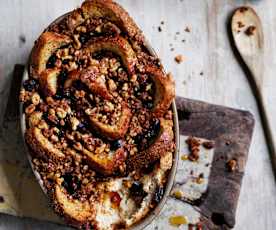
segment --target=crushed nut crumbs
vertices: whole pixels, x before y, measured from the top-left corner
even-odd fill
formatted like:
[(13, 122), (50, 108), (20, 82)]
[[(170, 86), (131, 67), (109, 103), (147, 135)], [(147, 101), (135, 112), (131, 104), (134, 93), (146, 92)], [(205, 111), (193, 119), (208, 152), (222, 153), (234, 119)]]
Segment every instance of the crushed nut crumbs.
[(193, 137), (189, 137), (186, 141), (186, 142), (188, 145), (189, 150), (190, 152), (188, 156), (188, 159), (191, 161), (197, 161), (199, 159), (199, 155), (200, 149), (199, 150), (200, 144), (201, 144), (199, 140)]
[(227, 167), (230, 172), (234, 172), (237, 168), (237, 161), (234, 159), (232, 159), (227, 162)]
[(184, 59), (183, 56), (184, 55), (177, 55), (175, 58), (176, 63), (180, 64), (181, 63), (182, 63)]
[(250, 26), (245, 30), (245, 34), (248, 36), (250, 36), (254, 35), (256, 28), (255, 26)]

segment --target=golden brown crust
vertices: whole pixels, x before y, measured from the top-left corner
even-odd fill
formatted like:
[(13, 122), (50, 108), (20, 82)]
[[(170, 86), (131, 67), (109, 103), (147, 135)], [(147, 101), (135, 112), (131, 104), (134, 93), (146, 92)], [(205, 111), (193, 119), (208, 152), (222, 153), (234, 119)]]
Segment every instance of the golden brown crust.
[(144, 41), (144, 37), (142, 33), (133, 20), (129, 15), (121, 6), (114, 2), (110, 0), (88, 0), (83, 3), (81, 7), (84, 17), (87, 18), (93, 17), (94, 18), (107, 18), (113, 23), (116, 25), (130, 37), (131, 39), (141, 43), (145, 42)]
[(57, 159), (63, 158), (65, 156), (59, 149), (55, 148), (53, 144), (45, 137), (43, 136), (42, 132), (39, 128), (35, 127), (28, 129), (25, 134), (25, 139), (29, 146), (30, 146), (34, 153), (43, 158)]
[(98, 172), (99, 172), (104, 175), (111, 175), (118, 171), (119, 167), (124, 164), (127, 155), (124, 149), (125, 148), (120, 148), (115, 151), (111, 157), (108, 156), (108, 154), (102, 155), (104, 154), (96, 154), (91, 152), (87, 150), (84, 150), (83, 153), (87, 158), (86, 159), (89, 165)]
[(82, 9), (80, 8), (77, 9), (71, 12), (70, 13), (67, 19), (67, 21), (68, 29), (71, 31), (69, 32), (73, 32), (76, 27), (84, 22), (85, 20), (82, 16)]
[(152, 66), (148, 66), (146, 69), (146, 73), (150, 75), (155, 84), (155, 88), (156, 92), (155, 91), (154, 107), (152, 110), (153, 114), (157, 117), (162, 117), (167, 110), (168, 110), (171, 105), (172, 102), (175, 97), (175, 84), (171, 74), (165, 75), (161, 70), (157, 68)]
[(166, 119), (160, 119), (160, 131), (158, 136), (152, 145), (147, 149), (132, 156), (128, 159), (126, 164), (129, 172), (134, 170), (137, 171), (144, 168), (158, 160), (168, 152), (169, 152), (173, 149), (174, 145), (174, 134), (172, 129), (173, 125), (173, 122), (169, 120), (165, 120)]
[(122, 108), (121, 115), (115, 125), (111, 125), (105, 124), (99, 121), (98, 120), (98, 119), (93, 116), (90, 116), (90, 121), (93, 127), (101, 134), (107, 138), (113, 140), (118, 139), (124, 136), (126, 133), (128, 129), (130, 120), (131, 118), (131, 112), (129, 108), (127, 107), (126, 103), (122, 103)]
[(62, 214), (67, 221), (76, 226), (81, 226), (81, 225), (86, 223), (90, 220), (92, 220), (95, 215), (95, 214), (92, 210), (91, 205), (88, 201), (82, 202), (76, 199), (69, 199), (67, 194), (64, 188), (57, 184), (54, 189), (53, 199), (54, 203), (55, 209), (59, 214)]
[(137, 60), (135, 53), (130, 45), (127, 40), (122, 37), (118, 36), (117, 37), (103, 38), (96, 39), (92, 39), (87, 46), (86, 51), (91, 54), (95, 53), (99, 51), (110, 51), (116, 54), (121, 58), (124, 65), (127, 69), (130, 75), (134, 74), (134, 68), (136, 64)]
[(39, 83), (40, 81), (40, 86), (42, 90), (42, 91), (46, 97), (48, 96), (52, 96), (56, 94), (57, 90), (58, 75), (60, 74), (60, 70), (55, 68), (56, 69), (48, 69), (44, 71), (40, 74)]
[(112, 99), (112, 95), (109, 92), (106, 86), (106, 82), (105, 81), (99, 73), (92, 67), (88, 67), (88, 68), (83, 70), (83, 71), (74, 70), (70, 72), (66, 81), (65, 82), (64, 87), (65, 89), (71, 87), (74, 81), (80, 80), (83, 83), (96, 95), (100, 95), (103, 99), (110, 100)]
[(46, 64), (51, 55), (59, 48), (70, 43), (71, 39), (67, 36), (66, 35), (62, 35), (52, 32), (45, 32), (40, 36), (35, 45), (32, 51), (30, 62), (30, 70), (31, 74), (34, 78), (38, 78), (42, 71), (46, 70)]
[(99, 73), (95, 72), (93, 67), (90, 67), (81, 72), (80, 79), (84, 84), (86, 84), (91, 91), (95, 93), (95, 95), (100, 95), (103, 99), (110, 100), (112, 99), (112, 95), (109, 92), (107, 88), (105, 80)]

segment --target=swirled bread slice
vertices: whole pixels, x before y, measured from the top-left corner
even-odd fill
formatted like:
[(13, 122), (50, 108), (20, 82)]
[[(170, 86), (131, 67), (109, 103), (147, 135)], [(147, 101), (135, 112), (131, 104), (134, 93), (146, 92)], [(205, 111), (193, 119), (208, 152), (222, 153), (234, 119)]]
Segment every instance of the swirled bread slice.
[(175, 97), (175, 84), (173, 79), (171, 75), (170, 74), (166, 75), (159, 69), (155, 67), (149, 65), (146, 69), (146, 73), (150, 76), (153, 81), (155, 85), (155, 86), (154, 107), (153, 107), (152, 111), (154, 115), (158, 117), (162, 117), (167, 110), (168, 110), (171, 105), (172, 102)]
[(44, 32), (39, 38), (36, 43), (32, 51), (30, 62), (30, 70), (31, 74), (34, 78), (38, 78), (41, 73), (46, 69), (46, 66), (47, 62), (51, 56), (57, 49), (70, 43), (72, 41), (71, 40), (68, 36), (59, 34), (52, 32)]
[(91, 66), (86, 69), (82, 71), (74, 70), (70, 72), (69, 71), (68, 77), (64, 84), (64, 89), (71, 87), (74, 81), (78, 81), (79, 80), (83, 83), (96, 95), (100, 95), (103, 99), (110, 100), (112, 99), (112, 95), (109, 92), (106, 85), (105, 77), (99, 73), (98, 69)]
[(84, 156), (86, 156), (86, 159), (88, 163), (95, 171), (99, 172), (104, 175), (111, 175), (118, 171), (119, 167), (124, 164), (127, 155), (124, 149), (125, 148), (120, 148), (115, 151), (110, 151), (110, 153), (104, 153), (96, 154), (89, 151), (85, 149), (83, 151)]
[[(89, 115), (89, 119), (92, 126), (96, 130), (102, 135), (108, 139), (112, 140), (121, 138), (126, 134), (130, 120), (131, 116), (131, 112), (126, 103), (122, 102), (121, 107), (121, 114), (118, 120), (114, 125), (107, 124), (102, 122), (98, 120), (96, 114)], [(99, 95), (106, 100), (112, 100), (112, 95), (108, 91), (105, 84), (105, 80), (103, 80), (101, 75), (95, 72), (93, 67), (89, 67), (91, 68), (86, 69), (81, 73), (75, 71), (70, 74), (68, 79), (65, 83), (65, 89), (72, 85), (73, 81), (80, 80), (93, 92)]]
[(91, 91), (97, 95), (100, 95), (103, 99), (110, 100), (112, 99), (112, 95), (110, 94), (108, 89), (107, 89), (105, 77), (104, 76), (99, 74), (96, 69), (92, 67), (89, 67), (83, 71), (82, 72), (80, 76), (80, 80), (85, 84), (86, 84)]
[(90, 116), (89, 117), (91, 125), (101, 134), (107, 138), (107, 139), (114, 140), (118, 139), (124, 136), (128, 130), (129, 124), (131, 117), (131, 111), (128, 107), (126, 103), (123, 102), (121, 105), (121, 114), (118, 120), (115, 125), (106, 124), (98, 120), (98, 119), (94, 114)]
[(128, 171), (134, 171), (132, 170), (138, 171), (148, 166), (158, 160), (168, 152), (171, 152), (174, 146), (174, 135), (172, 127), (173, 127), (173, 122), (170, 120), (166, 120), (162, 118), (160, 120), (160, 129), (159, 134), (152, 145), (151, 144), (148, 148), (143, 151), (139, 152), (134, 155), (129, 157), (126, 164), (128, 169)]
[(85, 19), (90, 18), (106, 18), (117, 26), (130, 37), (131, 37), (131, 39), (139, 42), (143, 42), (144, 40), (142, 33), (133, 20), (129, 15), (121, 6), (114, 2), (110, 0), (88, 0), (83, 3), (81, 7), (82, 11), (83, 14)]
[(32, 127), (27, 130), (25, 134), (25, 139), (26, 141), (33, 151), (33, 152), (37, 154), (41, 157), (45, 159), (49, 158), (52, 159), (59, 159), (64, 157), (65, 156), (62, 151), (61, 151), (54, 146), (42, 133), (41, 129), (40, 129), (37, 127)]
[(95, 215), (91, 206), (88, 201), (82, 202), (76, 199), (69, 199), (69, 196), (64, 188), (60, 185), (56, 184), (54, 188), (54, 192), (53, 196), (54, 206), (56, 211), (64, 216), (68, 223), (69, 221), (71, 225), (80, 226), (86, 223), (90, 220), (92, 220)]
[(99, 51), (110, 51), (114, 53), (120, 57), (129, 74), (131, 75), (134, 74), (134, 68), (136, 64), (137, 60), (136, 55), (128, 41), (122, 37), (118, 36), (114, 37), (100, 38), (90, 40), (88, 44), (87, 45), (86, 52), (90, 53), (91, 54), (95, 53)]
[(41, 89), (46, 97), (48, 96), (52, 96), (56, 94), (58, 86), (58, 75), (60, 74), (60, 70), (56, 68), (54, 69), (48, 69), (42, 72), (40, 75), (39, 81)]

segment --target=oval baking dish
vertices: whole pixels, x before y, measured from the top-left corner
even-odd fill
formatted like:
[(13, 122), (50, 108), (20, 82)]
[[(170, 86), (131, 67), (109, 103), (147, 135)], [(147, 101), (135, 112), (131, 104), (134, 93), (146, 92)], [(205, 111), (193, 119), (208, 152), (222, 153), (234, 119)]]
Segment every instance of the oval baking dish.
[[(64, 217), (65, 221), (70, 225), (77, 227), (84, 227), (91, 226), (88, 224), (92, 224), (90, 225), (93, 226), (95, 220), (92, 218), (96, 218), (99, 222), (102, 221), (98, 219), (101, 219), (101, 214), (100, 214), (96, 217), (90, 218), (91, 215), (95, 215), (89, 210), (89, 208), (85, 207), (88, 205), (82, 205), (84, 204), (78, 201), (79, 200), (83, 199), (83, 197), (78, 197), (76, 198), (77, 195), (74, 193), (70, 193), (69, 195), (69, 189), (72, 189), (72, 184), (76, 187), (81, 186), (77, 184), (79, 183), (83, 183), (83, 180), (75, 182), (75, 176), (73, 177), (69, 175), (67, 174), (69, 173), (65, 173), (66, 175), (57, 179), (56, 178), (54, 175), (52, 179), (51, 177), (51, 180), (56, 180), (60, 182), (54, 182), (56, 183), (60, 183), (61, 187), (66, 187), (66, 194), (69, 196), (65, 198), (67, 199), (68, 197), (68, 201), (66, 200), (68, 204), (65, 208), (63, 202), (63, 206), (59, 204), (58, 206), (56, 202), (52, 197), (52, 191), (54, 190), (56, 196), (56, 190), (51, 187), (53, 185), (45, 184), (45, 177), (44, 173), (42, 176), (41, 174), (43, 170), (41, 168), (43, 164), (37, 163), (34, 161), (38, 161), (37, 158), (43, 157), (45, 156), (41, 156), (46, 153), (44, 152), (46, 151), (40, 149), (44, 147), (43, 146), (34, 151), (34, 149), (32, 145), (38, 145), (37, 143), (39, 142), (35, 141), (34, 141), (37, 137), (35, 136), (35, 138), (32, 136), (26, 139), (27, 134), (26, 133), (31, 127), (34, 123), (36, 123), (35, 126), (38, 126), (38, 122), (39, 122), (44, 119), (49, 119), (49, 117), (45, 118), (44, 117), (42, 113), (41, 116), (34, 118), (30, 119), (30, 114), (32, 114), (36, 112), (37, 112), (37, 110), (38, 106), (40, 110), (40, 104), (38, 104), (40, 102), (36, 102), (34, 103), (38, 105), (37, 106), (36, 108), (31, 108), (33, 107), (29, 105), (31, 104), (32, 105), (30, 102), (26, 103), (27, 100), (22, 103), (20, 105), (21, 121), (21, 125), (23, 137), (26, 141), (27, 142), (25, 148), (26, 146), (26, 151), (32, 168), (37, 179), (41, 187), (44, 192), (50, 199), (50, 201), (53, 205), (56, 211), (59, 215)], [(162, 188), (162, 191), (159, 191), (160, 194), (157, 194), (159, 193), (155, 191), (158, 190), (158, 183), (160, 182), (156, 182), (157, 184), (154, 193), (153, 192), (152, 196), (149, 196), (150, 192), (144, 192), (145, 188), (142, 189), (142, 193), (148, 193), (148, 195), (142, 195), (144, 196), (142, 200), (140, 200), (141, 202), (145, 200), (147, 197), (148, 196), (152, 198), (150, 199), (153, 199), (153, 196), (157, 196), (158, 198), (154, 206), (147, 211), (145, 216), (141, 215), (141, 218), (137, 218), (137, 221), (133, 221), (133, 223), (129, 224), (130, 225), (126, 227), (130, 227), (132, 229), (142, 229), (146, 226), (157, 216), (164, 205), (172, 187), (176, 171), (178, 159), (179, 153), (179, 137), (178, 122), (177, 111), (174, 99), (171, 101), (170, 102), (170, 106), (168, 109), (168, 111), (172, 110), (172, 119), (171, 117), (173, 124), (173, 138), (174, 146), (172, 154), (172, 159), (170, 168), (165, 171), (166, 175), (164, 177), (166, 181)], [(139, 176), (143, 179), (139, 179), (138, 181), (140, 180), (144, 181), (147, 179), (145, 179), (148, 172), (144, 171), (147, 170), (154, 170), (149, 173), (150, 176), (151, 175), (156, 175), (154, 174), (150, 174), (158, 171), (157, 168), (160, 167), (158, 168), (162, 167), (159, 165), (162, 164), (158, 161), (161, 159), (154, 159), (154, 165), (151, 161), (150, 163), (146, 162), (146, 163), (144, 166), (142, 162), (140, 167), (140, 162), (138, 166), (135, 165), (135, 163), (133, 167), (132, 164), (132, 163), (136, 161), (137, 159), (138, 158), (127, 156), (132, 160), (129, 160), (125, 158), (123, 160), (124, 165), (126, 165), (125, 168), (127, 169), (122, 169), (121, 171), (120, 164), (117, 169), (115, 166), (117, 163), (111, 164), (112, 166), (113, 167), (108, 167), (105, 165), (98, 163), (93, 157), (93, 161), (91, 164), (90, 162), (85, 165), (86, 169), (88, 166), (90, 171), (90, 167), (97, 172), (95, 178), (99, 174), (101, 178), (117, 178), (113, 181), (117, 182), (115, 183), (112, 182), (110, 185), (104, 184), (106, 182), (100, 182), (103, 183), (105, 187), (109, 187), (108, 186), (112, 187), (117, 186), (119, 182), (118, 183), (119, 179), (118, 178), (129, 178), (130, 176), (130, 174), (125, 174), (125, 171), (129, 172), (128, 171), (128, 167), (130, 167), (129, 171), (131, 171), (131, 173), (138, 171), (143, 173), (143, 176)], [(124, 141), (121, 142), (126, 143), (126, 139), (125, 141), (124, 138), (126, 134), (127, 136), (130, 131), (127, 131), (122, 134), (120, 132), (112, 133), (103, 129), (102, 126), (98, 125), (93, 119), (94, 114), (93, 116), (87, 116), (89, 120), (89, 127), (93, 129), (94, 127), (98, 127), (96, 128), (95, 129), (95, 139), (101, 139), (101, 136), (104, 136), (104, 139), (100, 141), (103, 141), (109, 144), (104, 144), (111, 148), (114, 142), (116, 146), (117, 149), (118, 147), (120, 151), (120, 149), (121, 147), (124, 148), (128, 148), (125, 146), (120, 146), (123, 145), (122, 143), (117, 140), (122, 140)], [(111, 15), (112, 11), (109, 12), (105, 14), (105, 12), (101, 12), (100, 8), (96, 8), (92, 10), (99, 10), (98, 14), (103, 14), (108, 20), (110, 16), (112, 23), (109, 22), (104, 22), (104, 24), (107, 28), (108, 26), (108, 31), (112, 31), (115, 33), (120, 33), (117, 31), (125, 27), (121, 25), (117, 27), (119, 27), (120, 28), (113, 27), (112, 24), (113, 23), (117, 20), (111, 18), (114, 17), (118, 15), (116, 14), (121, 14), (121, 17), (123, 14), (123, 18), (128, 21), (130, 19), (127, 13), (120, 7), (116, 4), (111, 1), (100, 1), (94, 0), (96, 1), (89, 1), (87, 2), (91, 2), (92, 6), (94, 6), (93, 3), (98, 7), (97, 4), (111, 4), (111, 8), (109, 7), (108, 9), (116, 12), (115, 15)], [(33, 62), (32, 58), (33, 58), (34, 49), (32, 52), (30, 63), (29, 63), (27, 68), (25, 69), (23, 78), (21, 91), (26, 93), (27, 91), (27, 95), (28, 95), (28, 92), (35, 92), (33, 91), (34, 86), (32, 86), (32, 84), (34, 85), (36, 81), (35, 79), (34, 83), (31, 83), (30, 86), (26, 84), (26, 82), (30, 83), (30, 80), (34, 78), (32, 77), (36, 74), (38, 75), (36, 76), (43, 76), (43, 74), (41, 75), (40, 73), (34, 73), (40, 68), (38, 63), (35, 70), (31, 68), (31, 70), (30, 69), (30, 65), (32, 66)], [(56, 95), (53, 94), (58, 94), (54, 89), (54, 91), (52, 94), (52, 88), (49, 88), (50, 83), (46, 82), (50, 79), (54, 79), (56, 78), (51, 78), (51, 74), (49, 75), (47, 74), (44, 80), (38, 79), (37, 81), (39, 85), (38, 87), (39, 87), (43, 86), (43, 90), (39, 89), (40, 90), (38, 94), (40, 95), (41, 92), (42, 97), (46, 94), (45, 98), (43, 98), (43, 100), (47, 98), (56, 98), (56, 101), (61, 100), (63, 100), (54, 96)], [(67, 211), (69, 206), (73, 204), (73, 203), (79, 205), (76, 210), (79, 209), (83, 209), (87, 210), (85, 214), (87, 215), (83, 217), (82, 215), (82, 218), (87, 218), (85, 219), (90, 221), (84, 221), (84, 222), (80, 224), (81, 221), (76, 220), (75, 218), (71, 218), (71, 216), (68, 216)], [(46, 30), (45, 34), (50, 28), (50, 30), (58, 25), (65, 20), (68, 20), (68, 17), (74, 15), (74, 19), (77, 20), (78, 20), (78, 14), (79, 10), (75, 10), (62, 16), (56, 20), (52, 23), (50, 25)], [(154, 62), (159, 62), (156, 64), (158, 67), (160, 71), (161, 69), (162, 75), (162, 76), (166, 76), (164, 73), (163, 67), (160, 64), (156, 55), (156, 54), (152, 48), (147, 42), (143, 40), (143, 48), (148, 54), (150, 56), (154, 59)], [(108, 189), (108, 193), (109, 195), (111, 194), (112, 207), (116, 206), (116, 205), (120, 204), (120, 201), (122, 204), (123, 197), (124, 197), (121, 192), (116, 192), (112, 191), (114, 190), (113, 188), (109, 191)], [(97, 53), (97, 57), (94, 58), (102, 58), (102, 56), (107, 55), (107, 57), (108, 57), (113, 54), (107, 53), (111, 50), (113, 51), (111, 52), (117, 52), (117, 50), (116, 49), (125, 49), (123, 48), (127, 45), (125, 44), (121, 45), (121, 46), (116, 44), (116, 47), (118, 48), (114, 49), (113, 44), (114, 43), (111, 43), (112, 49), (106, 48), (104, 48), (104, 51), (105, 50), (103, 54), (99, 52), (98, 53), (99, 48), (96, 47)], [(165, 123), (162, 123), (163, 119), (163, 115), (160, 115), (159, 112), (163, 114), (163, 113), (167, 113), (166, 111), (164, 112), (162, 108), (159, 111), (158, 109), (158, 115), (153, 115), (159, 118), (153, 118), (155, 119), (154, 121), (155, 123), (153, 124), (155, 128), (157, 126), (159, 131), (157, 132), (161, 132), (162, 128)], [(138, 187), (142, 186), (139, 184), (134, 184), (136, 183), (136, 182), (131, 181), (132, 184), (128, 190), (134, 193), (133, 194), (138, 197), (141, 196), (141, 188)], [(80, 91), (84, 91), (86, 93), (88, 92), (85, 90), (91, 91), (91, 90), (93, 91), (93, 95), (98, 93), (102, 95), (103, 90), (97, 91), (98, 87), (95, 91), (95, 87), (94, 89), (92, 84), (92, 86), (88, 84), (88, 88), (83, 88), (82, 87)], [(76, 125), (77, 128), (74, 129), (74, 120), (72, 117), (72, 120), (69, 120), (70, 126), (71, 124), (70, 129), (72, 129), (75, 134), (77, 133), (81, 133), (82, 135), (82, 132), (78, 131), (79, 127), (81, 127), (80, 124), (82, 121), (77, 124)], [(154, 145), (154, 142), (150, 142), (150, 144), (146, 143), (144, 148), (143, 150), (141, 146), (141, 150), (138, 150), (137, 156), (138, 155), (139, 155), (141, 151), (142, 153), (147, 151), (145, 149), (149, 149), (151, 145)], [(51, 140), (52, 136), (48, 138), (51, 142), (59, 143), (61, 139), (60, 138), (58, 135), (53, 135), (58, 137), (58, 139), (56, 141), (54, 138), (52, 139)], [(51, 159), (47, 164), (44, 164), (44, 166), (47, 165), (47, 169), (48, 168), (52, 166), (52, 162), (54, 162), (55, 161)], [(129, 60), (125, 60), (124, 57), (124, 56), (121, 56), (119, 60), (124, 64)], [(127, 66), (128, 76), (130, 76), (131, 71), (133, 71), (131, 66)], [(101, 188), (98, 188), (102, 186), (98, 186), (100, 183), (96, 182), (92, 182), (94, 183), (98, 183), (97, 186), (97, 187), (96, 191), (94, 191), (92, 192), (97, 193), (97, 191), (102, 191)], [(34, 135), (36, 135), (36, 131), (38, 134), (39, 135), (43, 135), (38, 131), (40, 130), (34, 128), (34, 132), (33, 130)], [(158, 84), (158, 82), (156, 83), (154, 81), (156, 81), (154, 78), (152, 82), (146, 83), (149, 84)], [(29, 115), (28, 113), (26, 116), (26, 110), (28, 110), (28, 106), (30, 106), (29, 110), (30, 109), (31, 111)], [(101, 227), (101, 226), (98, 228), (103, 229), (107, 229), (111, 226), (105, 226)], [(30, 101), (34, 100), (35, 101), (36, 99), (32, 94), (30, 99), (29, 99)], [(114, 227), (114, 229), (124, 226), (121, 223), (117, 225), (119, 226)], [(96, 30), (105, 30), (106, 28), (104, 26), (99, 29), (96, 28)], [(79, 76), (78, 80), (78, 82), (80, 78), (81, 80), (83, 75), (85, 77), (88, 75), (84, 75), (84, 74)], [(86, 30), (82, 28), (80, 23), (80, 25), (77, 26), (81, 28), (78, 30), (84, 30), (82, 31)], [(101, 43), (98, 39), (97, 41), (94, 43), (97, 44), (97, 45)], [(156, 104), (157, 103), (153, 101), (151, 106), (155, 106)], [(30, 87), (31, 88), (31, 91), (26, 90), (26, 87)], [(73, 208), (69, 211), (72, 213), (73, 216), (73, 209), (76, 207), (71, 207)], [(134, 185), (136, 186), (136, 190), (134, 191), (132, 191)], [(117, 218), (115, 214), (114, 215), (112, 214), (111, 216), (116, 219)], [(129, 33), (135, 33), (130, 28)], [(117, 58), (117, 56), (111, 56), (111, 59)], [(86, 133), (85, 132), (88, 132), (88, 127), (87, 130), (85, 129), (84, 133), (83, 137)], [(61, 192), (63, 193), (60, 193), (60, 197), (62, 197), (65, 193)], [(97, 207), (98, 212), (100, 212), (101, 208), (99, 207)], [(74, 213), (75, 216), (78, 216), (77, 218), (79, 218), (78, 214), (80, 213)], [(158, 135), (157, 137), (154, 133), (153, 137), (156, 139), (157, 139)], [(84, 159), (86, 163), (88, 157), (86, 156)], [(144, 145), (144, 143), (143, 142), (139, 142), (140, 144), (138, 145)], [(54, 128), (58, 127), (59, 130), (61, 130), (60, 126), (54, 126), (56, 127)], [(150, 169), (149, 165), (152, 166), (153, 164), (153, 169)], [(121, 11), (119, 13), (115, 11), (118, 9)], [(71, 84), (73, 83), (68, 83), (64, 82), (62, 84)], [(151, 132), (150, 132), (145, 135), (152, 135)], [(46, 139), (43, 139), (44, 143), (43, 141), (44, 144), (46, 140), (47, 144), (48, 143)], [(125, 180), (122, 180), (121, 184), (126, 182)], [(81, 16), (79, 17), (85, 17), (82, 12)], [(106, 40), (103, 42), (105, 43), (104, 46), (106, 47)], [(67, 44), (63, 44), (62, 46), (66, 47)], [(88, 78), (90, 79), (91, 78), (91, 74), (89, 73), (90, 74)], [(154, 108), (152, 109), (146, 111), (153, 111), (154, 109)], [(37, 157), (37, 152), (39, 152), (39, 157)], [(47, 60), (47, 64), (45, 63), (46, 66), (49, 62), (49, 60)], [(77, 147), (75, 142), (74, 145), (78, 149), (78, 145)], [(130, 205), (130, 204), (127, 203), (128, 209)], [(51, 122), (48, 124), (53, 125), (50, 120), (49, 122)], [(68, 130), (65, 130), (66, 136)], [(164, 136), (166, 137), (165, 140), (166, 142), (166, 138), (168, 138), (165, 134)], [(116, 41), (116, 42), (120, 43), (121, 41), (118, 42), (117, 38)], [(63, 62), (65, 63), (65, 66), (67, 61), (67, 60)], [(55, 75), (54, 71), (53, 72), (52, 76)], [(96, 108), (99, 104), (95, 104)], [(121, 112), (123, 113), (123, 114), (127, 112), (125, 111)], [(61, 115), (60, 113), (60, 117), (63, 117), (62, 113)], [(102, 214), (102, 218), (104, 218), (104, 214)], [(127, 118), (124, 122), (125, 123), (127, 122)], [(107, 49), (109, 51), (106, 53), (105, 53)], [(45, 91), (45, 86), (48, 89), (46, 90)], [(145, 186), (145, 184), (143, 181), (143, 186)], [(137, 33), (136, 35), (132, 35), (134, 36), (138, 36)], [(120, 210), (122, 210), (121, 206), (120, 205)], [(56, 67), (54, 67), (53, 71), (54, 70), (55, 70)], [(116, 150), (115, 153), (118, 152), (120, 152)], [(154, 182), (150, 182), (150, 186), (152, 183)], [(148, 205), (151, 203), (145, 203)], [(28, 123), (26, 123), (26, 118), (27, 120)], [(109, 179), (112, 181), (114, 180), (113, 179)], [(102, 103), (101, 101), (97, 103)], [(93, 136), (94, 134), (94, 129), (93, 131)], [(74, 152), (78, 152), (78, 150), (77, 150)], [(53, 156), (51, 155), (49, 158), (50, 158)], [(73, 81), (74, 80), (75, 82), (75, 79), (71, 80)], [(51, 154), (53, 153), (50, 150)], [(106, 213), (106, 211), (102, 212), (105, 213)], [(135, 23), (133, 22), (131, 21), (131, 23)], [(119, 56), (121, 51), (119, 52)], [(42, 111), (38, 111), (38, 113), (40, 112)], [(55, 151), (57, 150), (53, 150), (53, 152)], [(61, 154), (63, 154), (62, 152), (61, 150)], [(48, 156), (47, 154), (47, 158), (48, 160)], [(88, 111), (87, 114), (85, 115), (88, 115)], [(82, 174), (83, 172), (79, 173)], [(136, 176), (135, 174), (133, 177)], [(128, 185), (123, 185), (125, 186), (127, 186)], [(76, 38), (79, 39), (79, 38), (80, 37)], [(94, 44), (93, 49), (94, 49), (94, 45), (95, 46)], [(46, 83), (47, 87), (45, 85)], [(124, 87), (124, 85), (121, 86)], [(90, 88), (89, 88), (90, 86), (92, 87)], [(76, 89), (74, 88), (73, 88), (74, 90)], [(29, 97), (27, 96), (25, 96), (25, 97)], [(109, 99), (110, 98), (106, 99), (109, 100)], [(48, 122), (47, 120), (46, 124)], [(152, 125), (149, 126), (152, 127)], [(40, 137), (44, 138), (42, 136)], [(140, 158), (138, 159), (139, 161), (140, 159)], [(105, 181), (105, 179), (102, 180)], [(106, 220), (103, 221), (106, 222)], [(76, 49), (78, 48), (77, 46)], [(51, 56), (50, 59), (52, 58)], [(78, 86), (73, 86), (76, 87)], [(161, 97), (162, 99), (162, 94)], [(100, 137), (97, 136), (99, 135)], [(157, 148), (158, 150), (158, 145)], [(131, 148), (130, 151), (132, 150)], [(74, 159), (76, 158), (71, 158)], [(131, 176), (132, 178), (132, 173)], [(61, 180), (59, 179), (62, 178)], [(101, 204), (103, 203), (98, 203)], [(89, 10), (91, 10), (90, 8)], [(86, 37), (85, 39), (87, 39)], [(97, 39), (99, 38), (95, 38)], [(119, 48), (117, 47), (119, 46)], [(31, 73), (29, 72), (31, 71)], [(65, 87), (64, 85), (63, 87)], [(78, 91), (77, 89), (76, 91)], [(20, 96), (22, 97), (22, 95)], [(22, 100), (22, 98), (20, 99)], [(42, 100), (41, 98), (40, 100)], [(153, 100), (155, 100), (154, 98)], [(81, 106), (83, 106), (82, 104)], [(160, 106), (162, 107), (162, 105)], [(138, 134), (137, 136), (139, 136)], [(75, 141), (74, 139), (73, 141)], [(83, 144), (85, 144), (84, 142)], [(160, 149), (159, 151), (161, 151)], [(84, 153), (86, 153), (85, 151)], [(61, 159), (60, 157), (59, 159)], [(64, 161), (66, 161), (65, 159)], [(60, 162), (62, 162), (61, 160)], [(143, 165), (143, 169), (142, 167)], [(140, 168), (141, 166), (141, 170)], [(114, 8), (115, 6), (115, 9)], [(116, 8), (117, 7), (119, 8)], [(71, 22), (72, 24), (72, 21)], [(140, 37), (140, 34), (139, 35)], [(102, 49), (102, 46), (101, 47)], [(90, 69), (90, 66), (89, 67)], [(59, 83), (60, 85), (60, 82)], [(155, 90), (156, 92), (156, 89)], [(160, 95), (159, 96), (160, 98)], [(75, 101), (74, 102), (75, 104)], [(73, 107), (73, 104), (72, 105)], [(86, 110), (85, 111), (86, 113)], [(47, 112), (48, 114), (48, 111)], [(57, 114), (57, 111), (56, 112)], [(157, 162), (159, 163), (156, 163)], [(137, 167), (139, 168), (136, 168)], [(48, 174), (47, 175), (48, 177)], [(53, 179), (54, 178), (56, 179)], [(138, 191), (137, 189), (138, 188)], [(65, 192), (65, 189), (64, 190)], [(96, 204), (96, 201), (95, 202)]]

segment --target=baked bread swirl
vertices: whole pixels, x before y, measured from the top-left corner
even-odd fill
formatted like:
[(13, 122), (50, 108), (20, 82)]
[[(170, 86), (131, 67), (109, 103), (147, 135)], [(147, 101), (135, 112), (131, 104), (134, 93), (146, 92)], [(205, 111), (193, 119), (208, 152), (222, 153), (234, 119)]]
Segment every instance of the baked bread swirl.
[(24, 82), (20, 95), (26, 119), (25, 140), (32, 154), (34, 167), (41, 177), (57, 213), (65, 218), (68, 224), (79, 228), (112, 229), (129, 228), (144, 218), (161, 200), (167, 181), (167, 176), (171, 168), (175, 146), (173, 115), (171, 105), (175, 96), (174, 81), (170, 75), (166, 75), (158, 59), (150, 53), (141, 32), (125, 10), (121, 6), (110, 0), (87, 0), (80, 7), (49, 26), (36, 41), (30, 57), (29, 70), (29, 78)]

